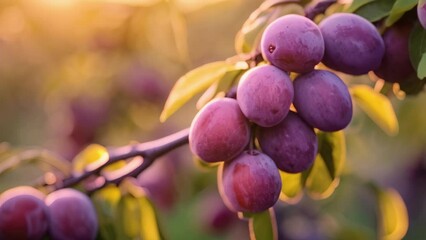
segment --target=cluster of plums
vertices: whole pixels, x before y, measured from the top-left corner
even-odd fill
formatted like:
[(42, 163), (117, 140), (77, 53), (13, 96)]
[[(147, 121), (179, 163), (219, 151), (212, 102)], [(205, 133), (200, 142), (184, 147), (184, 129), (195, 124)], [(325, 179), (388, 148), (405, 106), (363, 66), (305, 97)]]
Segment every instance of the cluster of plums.
[(21, 186), (7, 190), (0, 195), (0, 239), (5, 240), (40, 240), (48, 236), (53, 240), (95, 240), (98, 229), (98, 223), (96, 213), (93, 205), (88, 196), (74, 189), (63, 189), (52, 192), (46, 196), (41, 192), (34, 188), (26, 186)]
[[(224, 162), (219, 168), (218, 183), (221, 196), (228, 208), (236, 212), (257, 212), (265, 210), (274, 205), (278, 199), (282, 185), (279, 170), (291, 173), (298, 173), (309, 169), (315, 160), (318, 149), (317, 137), (314, 129), (326, 132), (342, 130), (349, 124), (352, 118), (352, 100), (346, 84), (332, 71), (314, 69), (321, 62), (329, 68), (346, 74), (357, 75), (365, 74), (380, 68), (385, 51), (385, 45), (382, 37), (373, 24), (358, 15), (347, 13), (337, 13), (326, 18), (318, 25), (304, 16), (290, 14), (279, 18), (268, 25), (263, 33), (260, 45), (263, 57), (268, 63), (254, 67), (243, 74), (237, 86), (236, 99), (230, 98), (214, 99), (198, 112), (191, 125), (189, 139), (191, 151), (201, 159), (209, 163)], [(290, 73), (295, 77), (291, 80)]]

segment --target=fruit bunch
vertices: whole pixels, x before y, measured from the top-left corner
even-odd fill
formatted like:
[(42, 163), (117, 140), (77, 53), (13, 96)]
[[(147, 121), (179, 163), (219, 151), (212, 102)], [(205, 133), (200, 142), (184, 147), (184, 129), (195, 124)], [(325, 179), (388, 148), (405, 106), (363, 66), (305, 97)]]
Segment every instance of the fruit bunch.
[[(282, 184), (279, 171), (297, 173), (310, 169), (318, 152), (318, 145), (316, 131), (330, 132), (342, 130), (349, 124), (352, 118), (352, 101), (347, 86), (335, 72), (356, 75), (365, 74), (380, 67), (385, 51), (385, 44), (380, 34), (372, 23), (355, 14), (339, 13), (326, 18), (318, 25), (308, 18), (300, 15), (290, 14), (277, 19), (267, 26), (262, 35), (260, 46), (262, 56), (267, 62), (253, 67), (242, 75), (237, 87), (236, 99), (230, 98), (214, 99), (200, 110), (190, 126), (189, 142), (192, 152), (207, 163), (225, 162), (219, 166), (218, 183), (221, 196), (228, 208), (236, 212), (257, 212), (266, 210), (275, 204), (280, 194)], [(314, 69), (321, 62), (331, 70)]]
[(92, 240), (96, 238), (98, 227), (98, 223), (95, 210), (93, 205), (89, 198), (84, 194), (74, 189), (63, 189), (52, 192), (46, 196), (41, 192), (34, 188), (26, 186), (20, 186), (8, 190), (2, 193), (0, 197), (0, 239), (5, 240), (39, 240), (47, 236), (54, 240)]

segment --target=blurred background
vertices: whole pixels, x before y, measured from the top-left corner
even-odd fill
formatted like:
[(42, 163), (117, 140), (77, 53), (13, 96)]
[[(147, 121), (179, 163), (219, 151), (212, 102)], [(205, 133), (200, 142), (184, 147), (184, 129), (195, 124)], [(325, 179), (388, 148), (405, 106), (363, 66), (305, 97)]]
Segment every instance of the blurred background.
[[(188, 71), (202, 64), (225, 59), (235, 55), (234, 44), (235, 35), (251, 12), (261, 4), (261, 0), (171, 0), (167, 1), (157, 0), (0, 0), (0, 142), (6, 142), (15, 147), (41, 147), (54, 151), (69, 161), (91, 142), (109, 146), (117, 146), (156, 139), (189, 126), (196, 112), (195, 99), (180, 110), (165, 123), (160, 123), (158, 119), (167, 96), (175, 81)], [(400, 122), (399, 135), (389, 137), (360, 111), (355, 108), (355, 118), (347, 131), (347, 164), (345, 173), (334, 195), (325, 200), (315, 201), (305, 197), (296, 205), (278, 204), (277, 208), (280, 236), (284, 239), (350, 239), (374, 238), (376, 227), (374, 200), (365, 185), (369, 182), (375, 182), (382, 186), (396, 188), (405, 200), (409, 212), (410, 226), (406, 239), (426, 239), (424, 224), (426, 220), (426, 119), (426, 94), (423, 92), (417, 96), (401, 99), (391, 98)], [(248, 239), (247, 225), (225, 210), (217, 192), (215, 170), (203, 168), (194, 160), (186, 147), (182, 147), (158, 161), (138, 178), (139, 182), (148, 189), (157, 189), (150, 192), (160, 214), (160, 221), (166, 236), (172, 239)], [(367, 79), (356, 79), (367, 84), (374, 85)]]

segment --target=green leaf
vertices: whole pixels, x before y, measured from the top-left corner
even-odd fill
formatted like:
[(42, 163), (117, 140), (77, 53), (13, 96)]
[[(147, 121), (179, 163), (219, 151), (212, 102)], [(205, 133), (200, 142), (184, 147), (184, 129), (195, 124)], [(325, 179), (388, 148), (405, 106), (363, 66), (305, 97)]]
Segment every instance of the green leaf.
[(377, 0), (368, 3), (357, 9), (354, 13), (355, 13), (365, 18), (371, 22), (374, 22), (379, 20), (389, 15), (390, 12), (393, 6), (394, 0)]
[(119, 188), (113, 185), (109, 185), (94, 193), (91, 198), (95, 206), (97, 212), (99, 223), (99, 228), (100, 236), (105, 240), (112, 240), (116, 239), (117, 233), (116, 224), (116, 214), (118, 202), (119, 202), (121, 197), (121, 193)]
[[(420, 70), (424, 74), (424, 68), (426, 68), (424, 62), (425, 60), (422, 61), (423, 57), (426, 52), (426, 30), (422, 28), (421, 24), (416, 24), (413, 29), (410, 35), (409, 44), (409, 48), (410, 60), (412, 64), (413, 68), (417, 70), (417, 74), (421, 80), (420, 75), (424, 75), (419, 73)], [(420, 63), (422, 63), (422, 66), (420, 66)]]
[(376, 1), (374, 0), (353, 0), (351, 4), (346, 11), (347, 12), (353, 13), (354, 12), (361, 7), (371, 2)]
[(6, 154), (7, 158), (0, 160), (0, 192), (10, 188), (22, 185), (30, 185), (34, 186), (38, 185), (42, 185), (51, 179), (49, 176), (55, 175), (59, 175), (61, 178), (70, 175), (71, 169), (69, 162), (45, 150), (32, 149), (30, 150), (26, 150), (18, 151), (12, 155)]
[(419, 63), (417, 71), (417, 75), (419, 79), (424, 79), (426, 76), (426, 53), (423, 53), (422, 57)]
[(345, 139), (343, 131), (331, 132), (320, 132), (317, 133), (319, 143), (317, 156), (313, 165), (305, 174), (306, 175), (305, 186), (307, 192), (312, 198), (319, 199), (323, 199), (328, 197), (333, 193), (339, 182), (339, 178), (346, 160), (346, 150)]
[(398, 133), (399, 128), (398, 121), (391, 103), (387, 97), (375, 91), (370, 87), (366, 85), (358, 85), (350, 87), (350, 90), (352, 97), (357, 105), (376, 123), (379, 127), (389, 135), (394, 135)]
[(323, 132), (319, 131), (317, 134), (319, 144), (318, 151), (325, 163), (328, 171), (332, 179), (339, 177), (343, 169), (344, 164), (346, 160), (346, 153), (345, 136), (343, 131), (327, 132)]
[(270, 209), (262, 212), (253, 214), (249, 220), (249, 222), (250, 240), (274, 240), (278, 239), (277, 225), (275, 215), (273, 208), (270, 208)]
[(388, 17), (385, 22), (385, 26), (388, 27), (392, 25), (401, 18), (404, 14), (406, 12), (414, 8), (417, 4), (417, 1), (419, 0), (396, 0), (390, 12)]
[(330, 175), (328, 171), (327, 167), (322, 157), (318, 154), (312, 167), (306, 174), (307, 175), (305, 183), (305, 188), (308, 194), (311, 198), (318, 199), (324, 199), (328, 197), (332, 194), (339, 183), (339, 178), (333, 179)]
[(376, 192), (378, 204), (378, 208), (379, 234), (379, 239), (389, 240), (398, 239), (403, 239), (408, 229), (408, 215), (406, 207), (403, 200), (397, 191), (393, 189), (382, 189), (376, 188)]
[(237, 53), (249, 53), (258, 48), (261, 38), (261, 36), (264, 30), (271, 22), (280, 17), (289, 14), (295, 14), (304, 15), (304, 10), (299, 4), (291, 3), (295, 1), (284, 1), (267, 1), (263, 3), (260, 7), (251, 14), (237, 34), (235, 40), (235, 46)]
[(197, 94), (206, 89), (212, 84), (216, 81), (224, 76), (227, 72), (236, 70), (241, 69), (246, 69), (248, 68), (247, 64), (239, 62), (240, 63), (231, 63), (224, 61), (219, 61), (203, 65), (189, 72), (180, 78), (178, 80), (172, 89), (166, 102), (163, 110), (160, 117), (160, 121), (163, 122), (167, 120), (170, 116), (180, 108), (193, 97)]
[(280, 199), (281, 200), (285, 202), (293, 204), (298, 202), (303, 194), (303, 184), (302, 173), (288, 173), (281, 171), (280, 170), (280, 174), (282, 182), (282, 186), (281, 190)]

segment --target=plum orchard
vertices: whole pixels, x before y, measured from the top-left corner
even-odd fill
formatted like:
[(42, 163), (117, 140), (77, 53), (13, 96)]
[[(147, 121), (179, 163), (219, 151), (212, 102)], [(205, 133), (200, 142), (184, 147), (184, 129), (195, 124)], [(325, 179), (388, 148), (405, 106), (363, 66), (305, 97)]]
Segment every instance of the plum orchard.
[[(396, 93), (401, 90), (408, 95), (419, 93), (423, 88), (426, 75), (426, 49), (424, 45), (426, 22), (426, 2), (422, 0), (418, 2), (388, 1), (391, 10), (383, 17), (383, 12), (376, 12), (378, 1), (362, 1), (347, 7), (346, 12), (337, 11), (342, 5), (333, 0), (315, 1), (306, 6), (296, 0), (268, 0), (253, 12), (237, 36), (236, 43), (238, 55), (222, 62), (211, 63), (193, 70), (178, 80), (170, 94), (159, 120), (164, 121), (194, 95), (206, 89), (198, 104), (202, 107), (193, 120), (190, 128), (155, 141), (108, 149), (101, 147), (83, 151), (74, 162), (80, 169), (68, 177), (56, 176), (55, 181), (42, 183), (43, 192), (31, 187), (16, 187), (3, 192), (0, 197), (0, 239), (10, 240), (19, 239), (79, 239), (111, 238), (109, 228), (117, 228), (118, 235), (111, 236), (120, 239), (161, 239), (154, 212), (143, 189), (134, 186), (135, 178), (162, 155), (188, 142), (194, 155), (209, 165), (218, 166), (217, 183), (222, 200), (229, 209), (249, 219), (250, 237), (257, 239), (275, 239), (277, 227), (272, 208), (282, 194), (287, 194), (289, 181), (296, 179), (299, 187), (290, 191), (291, 198), (297, 196), (302, 187), (311, 188), (319, 187), (316, 193), (325, 195), (330, 186), (335, 186), (342, 167), (339, 163), (345, 156), (343, 130), (351, 123), (353, 112), (353, 100), (387, 132), (393, 135), (397, 128), (396, 118), (387, 97), (374, 91), (368, 86), (347, 86), (347, 76), (368, 74), (375, 82), (383, 84), (382, 92), (391, 96), (390, 88)], [(388, 217), (386, 210), (397, 209), (390, 217), (399, 223), (387, 225), (389, 221), (380, 221), (382, 230), (380, 238), (401, 239), (407, 230), (404, 204), (393, 191), (381, 190), (376, 186), (375, 192), (386, 207), (381, 209), (383, 218)], [(129, 160), (121, 167), (109, 174), (105, 174), (106, 167), (122, 160)], [(69, 188), (81, 182), (86, 183), (81, 186), (89, 194), (95, 193), (91, 200), (82, 192)], [(321, 161), (326, 177), (312, 177)], [(114, 223), (106, 217), (116, 217)], [(103, 214), (96, 216), (95, 208)], [(140, 214), (134, 209), (145, 209)], [(395, 225), (401, 226), (398, 230), (392, 229)], [(329, 181), (322, 185), (316, 181)]]

